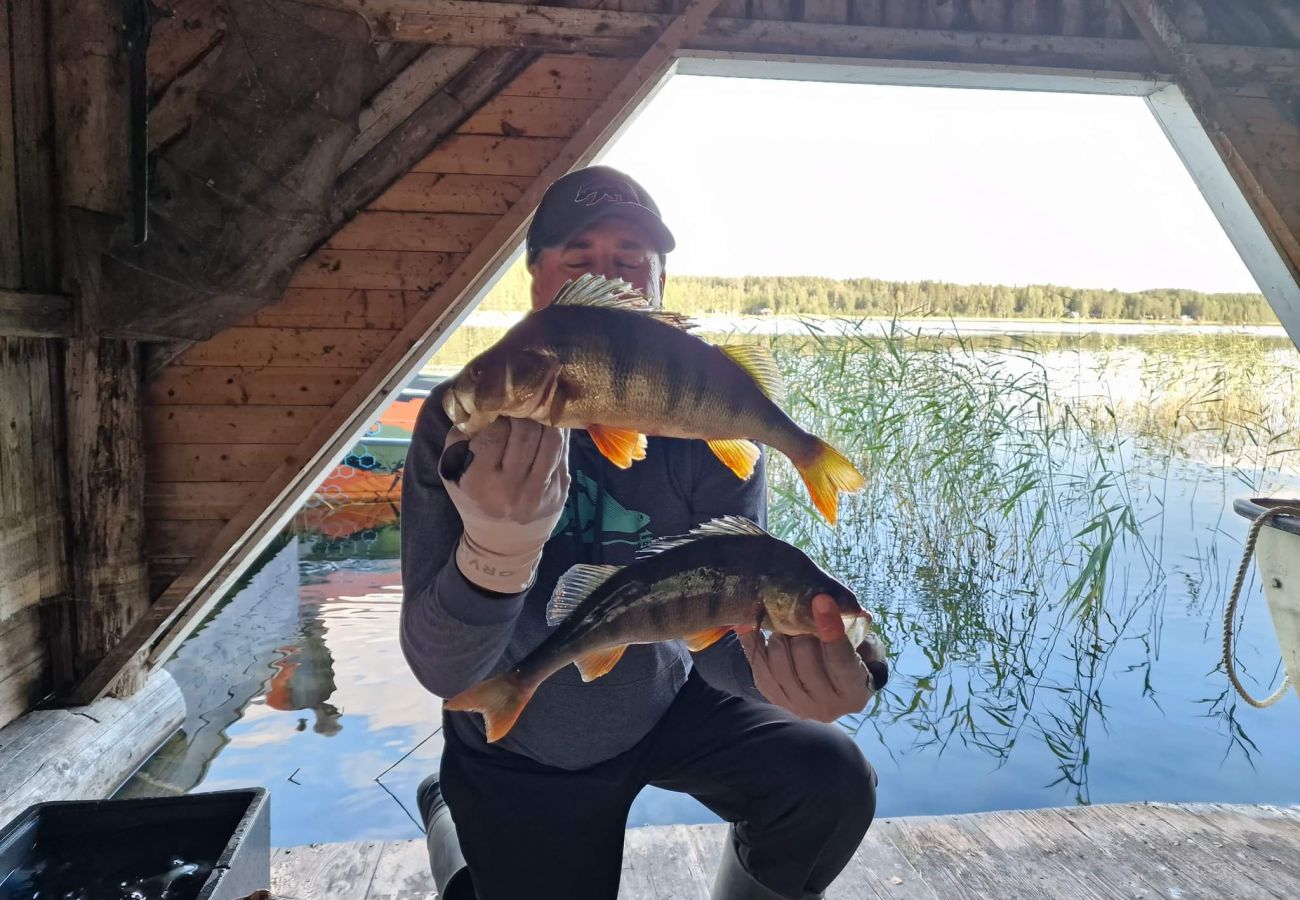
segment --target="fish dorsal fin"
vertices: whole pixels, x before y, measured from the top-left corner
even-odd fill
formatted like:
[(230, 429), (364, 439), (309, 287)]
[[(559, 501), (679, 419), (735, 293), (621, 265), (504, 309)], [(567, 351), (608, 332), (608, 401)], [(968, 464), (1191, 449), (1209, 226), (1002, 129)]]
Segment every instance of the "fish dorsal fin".
[(779, 406), (784, 406), (786, 401), (786, 390), (783, 378), (774, 358), (767, 348), (757, 345), (727, 345), (718, 348), (745, 371), (755, 381), (762, 393)]
[(716, 518), (697, 527), (687, 534), (661, 538), (652, 542), (638, 552), (639, 557), (651, 556), (673, 548), (683, 546), (708, 537), (741, 535), (748, 536), (770, 536), (768, 532), (758, 525), (745, 517), (732, 515)]
[(549, 306), (554, 307), (585, 307), (611, 309), (646, 316), (684, 330), (689, 330), (696, 325), (689, 317), (679, 313), (652, 308), (643, 293), (624, 280), (607, 278), (592, 274), (586, 274), (566, 283), (557, 294)]
[(546, 609), (546, 619), (549, 626), (561, 624), (589, 596), (621, 568), (613, 565), (578, 564), (569, 569), (558, 581)]

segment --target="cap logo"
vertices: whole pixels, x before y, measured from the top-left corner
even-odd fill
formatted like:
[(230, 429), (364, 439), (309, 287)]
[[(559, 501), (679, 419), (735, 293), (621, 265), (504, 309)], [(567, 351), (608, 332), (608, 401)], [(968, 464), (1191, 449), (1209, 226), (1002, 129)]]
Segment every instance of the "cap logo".
[[(622, 193), (599, 184), (590, 184), (579, 187), (574, 199), (575, 204), (591, 207), (605, 202), (629, 202)], [(630, 202), (637, 202), (635, 195)]]

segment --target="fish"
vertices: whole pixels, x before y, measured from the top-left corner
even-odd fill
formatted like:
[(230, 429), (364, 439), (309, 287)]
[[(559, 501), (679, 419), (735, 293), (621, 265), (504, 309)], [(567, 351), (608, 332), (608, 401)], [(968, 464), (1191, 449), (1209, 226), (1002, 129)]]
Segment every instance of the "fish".
[(815, 506), (832, 525), (838, 518), (838, 493), (860, 490), (866, 478), (842, 453), (792, 420), (782, 409), (786, 393), (781, 374), (769, 351), (754, 345), (715, 346), (691, 333), (692, 323), (683, 315), (649, 307), (643, 295), (626, 282), (588, 274), (566, 283), (549, 306), (528, 314), (491, 347), (468, 362), (443, 394), (443, 407), (453, 425), (471, 436), (502, 416), (534, 420), (555, 427), (585, 429), (601, 453), (615, 465), (625, 469), (646, 456), (647, 435), (705, 440), (715, 455), (741, 480), (750, 478), (761, 453), (754, 441), (773, 447), (791, 459), (805, 483)]
[(818, 567), (806, 554), (742, 516), (724, 516), (707, 522), (687, 534), (653, 541), (627, 566), (580, 564), (569, 569), (558, 581), (546, 608), (547, 623), (555, 629), (535, 648), (510, 669), (457, 694), (444, 704), (444, 709), (482, 713), (488, 742), (495, 742), (507, 735), (542, 682), (572, 662), (587, 683), (603, 676), (614, 668), (629, 645), (683, 639), (692, 652), (707, 648), (740, 624), (788, 635), (816, 633), (811, 600), (821, 592), (830, 595), (848, 624), (869, 625), (872, 619), (851, 590)]

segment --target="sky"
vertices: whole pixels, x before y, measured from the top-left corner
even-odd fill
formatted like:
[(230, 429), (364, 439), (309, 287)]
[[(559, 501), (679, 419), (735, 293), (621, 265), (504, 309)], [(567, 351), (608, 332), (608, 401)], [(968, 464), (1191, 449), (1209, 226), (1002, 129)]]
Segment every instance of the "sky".
[(667, 261), (670, 275), (804, 275), (1005, 284), (1042, 283), (1130, 291), (1158, 288), (1256, 292), (1258, 288), (1142, 99), (1126, 97), (674, 76), (599, 161), (622, 169), (641, 182), (658, 203), (679, 244)]

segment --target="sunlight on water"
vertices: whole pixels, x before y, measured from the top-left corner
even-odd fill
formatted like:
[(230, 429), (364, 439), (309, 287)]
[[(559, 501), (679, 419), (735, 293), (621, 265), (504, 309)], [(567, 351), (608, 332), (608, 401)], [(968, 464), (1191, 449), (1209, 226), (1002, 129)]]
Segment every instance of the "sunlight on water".
[[(898, 332), (888, 341), (837, 326), (834, 334), (772, 340), (792, 386), (791, 413), (871, 469), (869, 489), (849, 499), (837, 530), (810, 513), (803, 489), (780, 458), (771, 468), (771, 526), (858, 590), (890, 648), (893, 676), (866, 714), (844, 721), (880, 773), (880, 815), (937, 813), (1132, 800), (1295, 803), (1294, 742), (1300, 716), (1294, 697), (1266, 713), (1247, 708), (1230, 692), (1217, 655), (1223, 608), (1247, 524), (1230, 510), (1234, 497), (1300, 493), (1300, 358), (1288, 341), (1255, 335), (1190, 333), (1142, 336), (1033, 335), (961, 341)], [(186, 728), (123, 789), (128, 796), (264, 784), (272, 790), (273, 842), (279, 844), (418, 836), (413, 791), (441, 754), (438, 702), (413, 680), (398, 648), (400, 463), (417, 399), (395, 407), (301, 510), (290, 530), (168, 664), (190, 701)], [(1248, 686), (1262, 694), (1279, 678), (1279, 651), (1257, 584), (1249, 585), (1238, 652)], [(690, 798), (648, 788), (635, 803), (628, 825), (713, 820)], [(456, 365), (500, 334), (490, 329), (464, 329), (437, 364)]]

